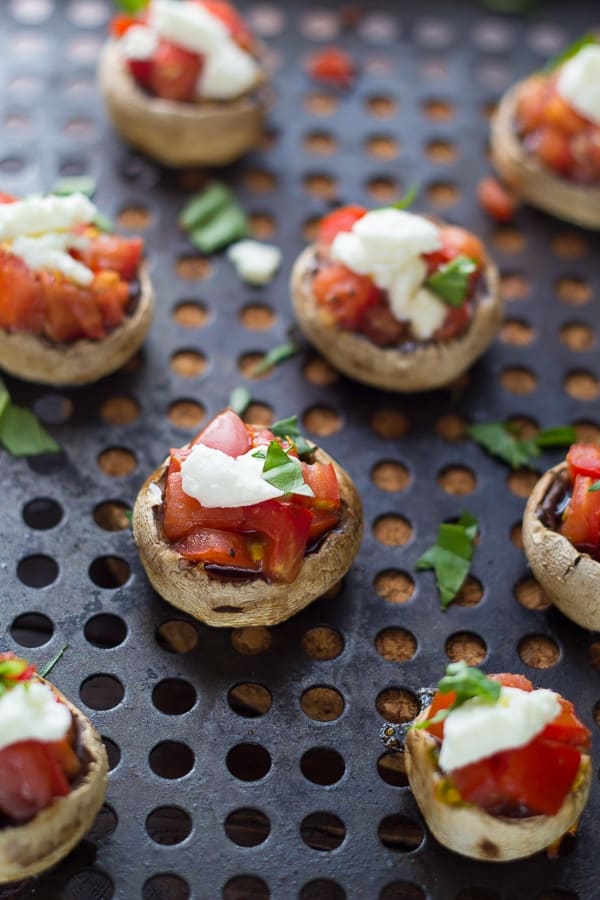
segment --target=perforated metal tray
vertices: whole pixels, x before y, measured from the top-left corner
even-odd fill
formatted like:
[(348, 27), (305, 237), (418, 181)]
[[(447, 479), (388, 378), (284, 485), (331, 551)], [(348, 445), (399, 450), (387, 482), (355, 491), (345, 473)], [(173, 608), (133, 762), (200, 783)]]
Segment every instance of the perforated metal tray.
[[(2, 459), (1, 643), (43, 665), (66, 642), (70, 646), (52, 675), (58, 686), (88, 713), (108, 742), (112, 766), (107, 803), (91, 833), (63, 864), (37, 882), (0, 892), (1, 897), (92, 900), (262, 899), (363, 900), (592, 900), (598, 893), (599, 800), (596, 778), (577, 838), (554, 861), (541, 854), (518, 864), (495, 866), (466, 861), (439, 847), (426, 830), (399, 765), (385, 756), (376, 736), (383, 720), (411, 717), (418, 687), (436, 681), (449, 659), (464, 657), (491, 670), (518, 671), (573, 698), (597, 741), (599, 641), (552, 610), (528, 574), (517, 527), (534, 474), (509, 471), (462, 437), (465, 422), (521, 417), (542, 427), (572, 421), (594, 439), (600, 435), (598, 339), (598, 239), (524, 208), (512, 227), (494, 227), (475, 205), (475, 183), (486, 170), (487, 113), (503, 89), (590, 26), (590, 3), (542, 3), (536, 19), (499, 18), (471, 2), (401, 4), (244, 5), (272, 52), (275, 101), (265, 146), (225, 173), (252, 216), (253, 230), (283, 247), (286, 263), (273, 283), (261, 291), (242, 286), (223, 257), (201, 262), (176, 227), (176, 214), (199, 181), (198, 172), (168, 173), (124, 147), (107, 125), (94, 81), (94, 66), (110, 10), (108, 0), (12, 0), (0, 4), (0, 188), (18, 193), (50, 189), (59, 174), (91, 173), (98, 178), (97, 204), (145, 237), (158, 301), (157, 320), (142, 355), (125, 370), (91, 388), (59, 392), (8, 380), (14, 399), (34, 406), (64, 448), (59, 458)], [(185, 443), (199, 422), (224, 407), (231, 389), (243, 383), (253, 392), (253, 418), (300, 413), (309, 433), (346, 466), (361, 489), (367, 530), (361, 553), (337, 596), (321, 600), (287, 623), (271, 630), (211, 630), (183, 617), (153, 594), (144, 577), (122, 509), (131, 506), (141, 482), (170, 446)], [(416, 179), (421, 184), (417, 206), (482, 232), (503, 271), (507, 323), (498, 342), (458, 387), (413, 399), (378, 392), (337, 377), (306, 348), (260, 381), (247, 377), (249, 360), (283, 342), (292, 323), (286, 276), (315, 219), (337, 202), (383, 203)], [(414, 574), (414, 562), (433, 541), (439, 522), (467, 508), (479, 518), (482, 531), (471, 579), (460, 603), (441, 613), (431, 573)], [(361, 62), (361, 75), (350, 92), (339, 95), (310, 83), (303, 71), (306, 54), (323, 44), (343, 41)]]

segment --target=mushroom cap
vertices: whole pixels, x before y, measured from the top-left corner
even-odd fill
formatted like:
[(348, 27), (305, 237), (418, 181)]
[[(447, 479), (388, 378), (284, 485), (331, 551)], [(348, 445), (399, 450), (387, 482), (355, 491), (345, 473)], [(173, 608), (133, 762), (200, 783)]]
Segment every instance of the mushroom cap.
[(0, 829), (0, 884), (23, 880), (38, 874), (54, 865), (68, 854), (90, 828), (104, 800), (107, 782), (108, 762), (105, 749), (100, 737), (88, 719), (53, 686), (49, 685), (58, 697), (71, 711), (76, 727), (79, 741), (86, 757), (86, 766), (83, 777), (75, 783), (68, 795), (54, 799), (50, 805), (41, 811), (29, 822)]
[(340, 580), (348, 570), (359, 549), (363, 530), (362, 503), (353, 482), (343, 468), (320, 448), (314, 453), (317, 461), (333, 464), (339, 484), (342, 503), (342, 518), (339, 526), (325, 537), (318, 550), (305, 556), (298, 575), (292, 583), (267, 583), (259, 577), (243, 578), (229, 578), (208, 573), (202, 564), (187, 561), (177, 553), (163, 536), (153, 502), (151, 485), (158, 485), (162, 493), (168, 460), (156, 469), (145, 482), (137, 497), (132, 518), (133, 532), (143, 566), (154, 589), (168, 602), (209, 625), (224, 627), (274, 625), (286, 620), (323, 594)]
[(81, 339), (66, 343), (53, 343), (43, 337), (23, 332), (10, 332), (0, 329), (0, 368), (11, 374), (28, 381), (56, 385), (74, 385), (91, 383), (121, 367), (141, 346), (151, 325), (154, 306), (154, 295), (151, 281), (144, 263), (139, 268), (140, 295), (134, 312), (104, 338), (99, 340)]
[[(505, 862), (530, 856), (554, 843), (576, 822), (586, 804), (591, 784), (591, 758), (582, 754), (577, 787), (567, 795), (559, 811), (553, 816), (538, 815), (522, 818), (495, 816), (475, 806), (454, 806), (439, 800), (436, 791), (444, 776), (436, 764), (434, 751), (438, 744), (433, 736), (423, 730), (411, 728), (408, 733), (405, 746), (406, 767), (411, 789), (430, 830), (440, 843), (455, 852), (468, 857), (493, 862)], [(428, 709), (417, 717), (417, 722), (427, 719)]]
[(491, 123), (491, 154), (494, 165), (507, 184), (526, 202), (561, 219), (589, 229), (600, 229), (600, 186), (577, 184), (557, 175), (524, 150), (515, 129), (515, 120), (518, 96), (524, 81), (519, 81), (503, 95)]
[(547, 471), (536, 483), (527, 503), (523, 518), (523, 540), (525, 552), (533, 574), (554, 604), (570, 619), (586, 629), (600, 630), (600, 564), (589, 555), (580, 551), (564, 536), (546, 527), (539, 519), (538, 510), (556, 478), (567, 471), (567, 464), (563, 462)]
[(125, 140), (162, 164), (173, 167), (225, 165), (237, 159), (257, 145), (262, 137), (266, 106), (256, 89), (233, 100), (213, 102), (185, 103), (151, 97), (138, 87), (126, 66), (116, 40), (109, 40), (102, 50), (98, 68), (100, 85), (113, 125)]
[(423, 343), (408, 350), (380, 347), (363, 335), (345, 330), (324, 321), (314, 296), (310, 271), (315, 252), (315, 245), (311, 245), (300, 254), (293, 267), (290, 284), (294, 308), (300, 327), (309, 340), (334, 367), (358, 381), (380, 388), (402, 392), (424, 391), (444, 386), (458, 377), (477, 359), (483, 354), (498, 332), (502, 317), (502, 305), (497, 267), (489, 261), (486, 266), (487, 293), (476, 302), (471, 324), (463, 335), (448, 341)]

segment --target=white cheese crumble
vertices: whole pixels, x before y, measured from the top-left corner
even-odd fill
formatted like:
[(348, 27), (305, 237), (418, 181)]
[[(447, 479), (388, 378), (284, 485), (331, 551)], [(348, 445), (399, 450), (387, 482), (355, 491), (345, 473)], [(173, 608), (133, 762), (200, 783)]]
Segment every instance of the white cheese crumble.
[(65, 737), (71, 725), (71, 713), (64, 703), (58, 701), (49, 686), (35, 681), (19, 683), (5, 693), (0, 700), (0, 749), (20, 741), (32, 740), (47, 741), (58, 741)]
[(193, 2), (181, 2), (181, 0), (154, 0), (150, 7), (150, 24), (160, 36), (189, 51), (204, 55), (210, 55), (229, 39), (229, 33), (224, 23), (214, 16), (201, 4)]
[(163, 496), (160, 488), (156, 483), (152, 482), (149, 486), (147, 491), (148, 493), (150, 506), (152, 507), (162, 505), (163, 501)]
[(129, 28), (122, 37), (122, 48), (125, 55), (128, 59), (140, 61), (145, 61), (151, 59), (159, 44), (159, 38), (157, 32), (145, 25), (134, 25)]
[(70, 248), (81, 246), (83, 240), (67, 232), (51, 232), (37, 237), (23, 236), (16, 238), (11, 246), (11, 252), (20, 257), (30, 269), (36, 271), (43, 270), (60, 272), (69, 280), (81, 286), (91, 285), (95, 273), (82, 263), (76, 260), (66, 251)]
[(253, 456), (257, 449), (252, 449), (241, 456), (232, 457), (216, 449), (199, 444), (194, 446), (190, 454), (181, 466), (183, 492), (199, 501), (201, 505), (210, 508), (218, 507), (231, 508), (251, 505), (282, 496), (284, 492), (263, 479), (261, 475), (265, 459)]
[(560, 71), (556, 87), (560, 96), (579, 113), (597, 125), (600, 125), (600, 45), (590, 45), (584, 47), (572, 58), (563, 65)]
[(239, 96), (253, 87), (257, 81), (260, 67), (254, 57), (240, 48), (234, 41), (230, 40), (221, 45), (216, 52), (208, 54), (198, 80), (197, 91), (198, 95), (212, 100), (229, 100)]
[(551, 722), (561, 711), (558, 696), (550, 690), (542, 689), (529, 692), (514, 688), (502, 686), (498, 701), (493, 704), (483, 702), (478, 698), (473, 698), (449, 713), (444, 722), (444, 736), (439, 758), (440, 767), (446, 773), (502, 751), (525, 746)]
[(55, 231), (66, 231), (76, 226), (92, 222), (98, 212), (95, 206), (84, 194), (75, 193), (68, 196), (31, 196), (12, 203), (0, 204), (0, 240), (11, 240), (26, 235), (33, 236)]
[(404, 211), (389, 208), (370, 212), (356, 222), (350, 232), (340, 232), (334, 239), (331, 249), (332, 258), (358, 273), (370, 276), (378, 287), (389, 292), (390, 309), (397, 319), (410, 322), (416, 337), (423, 340), (431, 337), (444, 320), (448, 307), (431, 292), (423, 287), (427, 271), (421, 256), (439, 249), (441, 245), (439, 227), (424, 217)]
[(242, 240), (230, 246), (227, 252), (227, 256), (236, 268), (237, 273), (242, 280), (254, 285), (264, 285), (272, 280), (281, 263), (282, 255), (278, 247), (270, 244), (265, 244), (252, 240)]

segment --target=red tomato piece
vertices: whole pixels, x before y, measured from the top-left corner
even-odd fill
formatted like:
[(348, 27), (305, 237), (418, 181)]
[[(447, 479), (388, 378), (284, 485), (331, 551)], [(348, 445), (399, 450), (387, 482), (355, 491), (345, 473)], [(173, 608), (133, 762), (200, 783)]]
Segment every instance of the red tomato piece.
[(0, 327), (7, 330), (25, 331), (37, 334), (41, 332), (44, 320), (44, 301), (40, 284), (35, 275), (21, 259), (15, 255), (0, 249)]
[(144, 240), (138, 237), (126, 238), (112, 234), (101, 234), (91, 239), (86, 247), (73, 251), (72, 255), (97, 273), (107, 269), (116, 272), (126, 281), (130, 281), (135, 278), (140, 264), (144, 245)]
[(205, 528), (195, 530), (173, 546), (173, 549), (185, 558), (195, 562), (211, 563), (217, 565), (255, 571), (260, 571), (260, 559), (254, 559), (249, 552), (249, 541), (244, 535), (212, 528)]
[(552, 170), (562, 174), (567, 174), (574, 161), (568, 136), (556, 127), (545, 126), (535, 133), (535, 139), (533, 143), (533, 148), (541, 161)]
[(150, 91), (151, 87), (153, 72), (153, 61), (149, 59), (138, 60), (140, 59), (127, 58), (126, 62), (129, 70), (133, 78), (137, 84), (146, 90)]
[(600, 447), (589, 444), (573, 444), (567, 453), (566, 460), (571, 478), (578, 474), (590, 477), (596, 479), (600, 479)]
[(223, 22), (229, 31), (234, 41), (243, 49), (250, 50), (254, 47), (255, 41), (253, 35), (244, 19), (232, 5), (224, 0), (195, 0), (204, 6), (211, 15)]
[(542, 124), (544, 117), (544, 110), (548, 89), (547, 79), (537, 77), (530, 77), (523, 84), (520, 89), (517, 104), (517, 116), (520, 127), (526, 132), (532, 131)]
[(362, 218), (369, 211), (365, 208), (357, 205), (349, 205), (336, 210), (324, 217), (320, 222), (317, 239), (320, 244), (326, 245), (330, 245), (338, 233), (351, 230), (356, 221)]
[(95, 300), (103, 320), (106, 329), (112, 329), (121, 324), (125, 316), (126, 308), (129, 302), (129, 288), (127, 283), (121, 280), (116, 272), (107, 271), (98, 273), (95, 277), (91, 287)]
[(340, 524), (341, 514), (339, 511), (330, 511), (312, 507), (311, 510), (313, 517), (309, 530), (307, 541), (311, 545), (329, 531), (335, 528)]
[(180, 540), (190, 533), (199, 528), (214, 528), (235, 531), (241, 530), (245, 517), (245, 507), (222, 508), (218, 507), (210, 508), (204, 507), (195, 499), (186, 494), (182, 487), (182, 477), (180, 471), (171, 471), (168, 475), (165, 487), (163, 509), (163, 527), (166, 537), (172, 542)]
[(240, 417), (232, 409), (227, 408), (216, 416), (191, 442), (192, 446), (199, 443), (211, 448), (220, 450), (230, 456), (235, 457), (243, 455), (252, 448), (252, 437), (248, 429)]
[(515, 199), (498, 180), (490, 176), (482, 179), (479, 183), (477, 190), (477, 194), (479, 202), (483, 209), (496, 221), (503, 223), (510, 222), (513, 218), (518, 205)]
[(263, 446), (267, 446), (272, 441), (276, 439), (274, 434), (266, 427), (247, 425), (247, 429), (251, 437), (251, 444), (252, 448)]
[(184, 102), (194, 100), (196, 86), (203, 64), (202, 57), (195, 53), (186, 50), (168, 41), (161, 39), (153, 57), (149, 85), (150, 89), (157, 97), (177, 102)]
[(471, 232), (458, 226), (443, 226), (440, 230), (440, 236), (447, 258), (445, 262), (457, 255), (463, 255), (475, 261), (480, 267), (484, 265), (486, 260), (485, 248), (482, 242)]
[(17, 198), (7, 193), (0, 192), (0, 204), (7, 204), (16, 202)]
[(520, 689), (526, 692), (531, 692), (533, 689), (533, 684), (528, 678), (522, 675), (513, 673), (498, 673), (489, 675), (487, 677), (495, 681), (499, 681), (503, 686)]
[(117, 39), (122, 37), (132, 26), (141, 24), (142, 20), (138, 17), (125, 14), (117, 14), (112, 19), (109, 26), (111, 35)]
[(462, 334), (467, 328), (471, 319), (471, 311), (468, 303), (464, 302), (460, 307), (448, 307), (445, 318), (442, 324), (434, 333), (433, 338), (439, 341), (448, 341)]
[(344, 328), (355, 329), (366, 309), (378, 301), (380, 292), (369, 277), (355, 273), (343, 265), (332, 264), (321, 269), (314, 278), (312, 286), (317, 304), (322, 307), (325, 317)]
[(591, 732), (576, 716), (573, 704), (560, 696), (561, 713), (547, 725), (541, 735), (545, 739), (555, 741), (577, 747), (584, 752), (589, 749), (591, 738)]
[(584, 117), (580, 115), (555, 91), (554, 91), (544, 106), (543, 117), (545, 123), (552, 127), (556, 127), (562, 132), (568, 135), (576, 135), (586, 129), (588, 122)]
[(573, 485), (571, 498), (563, 519), (559, 532), (568, 539), (573, 545), (586, 544), (597, 545), (600, 541), (600, 491), (592, 492), (589, 489), (596, 479), (581, 475), (576, 475)]
[(40, 272), (39, 276), (42, 287), (46, 311), (44, 326), (45, 333), (52, 340), (57, 342), (74, 340), (85, 337), (94, 340), (100, 339), (106, 335), (106, 331), (99, 308), (92, 291), (77, 285), (61, 276), (48, 272)]
[(311, 55), (307, 63), (307, 71), (310, 77), (316, 81), (342, 88), (348, 88), (354, 80), (356, 73), (356, 66), (354, 60), (347, 51), (337, 47), (327, 47)]
[(408, 335), (408, 324), (397, 319), (386, 302), (382, 300), (366, 308), (358, 324), (358, 330), (380, 347), (393, 346), (397, 344)]
[(42, 742), (32, 740), (14, 743), (0, 750), (0, 813), (16, 821), (27, 821), (47, 806), (55, 796), (66, 796), (69, 792), (69, 784), (55, 759)]
[(313, 517), (309, 510), (292, 503), (287, 503), (276, 500), (270, 500), (246, 508), (245, 531), (256, 531), (267, 537), (267, 550), (263, 565), (263, 571), (266, 576), (276, 582), (289, 583), (295, 579), (300, 569), (303, 560), (310, 527)]
[(325, 511), (339, 510), (340, 504), (340, 490), (335, 470), (332, 464), (317, 461), (313, 463), (300, 462), (305, 483), (312, 489), (315, 497), (308, 497), (304, 495), (293, 495), (293, 501), (305, 506), (305, 500), (312, 510), (318, 509)]
[(77, 755), (69, 738), (65, 737), (62, 741), (49, 742), (45, 745), (52, 756), (65, 776), (72, 780), (81, 771), (82, 765)]

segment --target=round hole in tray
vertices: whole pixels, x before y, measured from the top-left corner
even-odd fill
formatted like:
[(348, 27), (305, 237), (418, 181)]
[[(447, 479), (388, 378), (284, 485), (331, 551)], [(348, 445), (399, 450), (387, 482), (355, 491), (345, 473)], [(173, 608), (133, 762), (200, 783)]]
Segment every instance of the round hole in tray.
[(91, 580), (98, 586), (105, 589), (115, 589), (122, 586), (127, 583), (131, 575), (131, 569), (129, 563), (120, 557), (108, 555), (107, 556), (97, 557), (91, 564), (89, 568), (89, 575)]
[(381, 543), (390, 547), (406, 546), (411, 540), (413, 536), (413, 529), (411, 524), (407, 519), (400, 515), (393, 513), (389, 513), (376, 518), (373, 524), (373, 532), (376, 539)]
[(461, 193), (456, 184), (448, 181), (436, 181), (427, 187), (427, 196), (429, 203), (439, 208), (445, 209), (456, 204), (461, 199)]
[(142, 900), (189, 900), (191, 893), (188, 883), (184, 879), (177, 875), (172, 873), (158, 873), (147, 879), (143, 886), (142, 893)]
[(376, 44), (385, 44), (393, 42), (396, 38), (398, 33), (398, 24), (394, 16), (384, 11), (373, 11), (365, 14), (359, 21), (357, 29), (360, 37), (366, 42)]
[(304, 691), (300, 700), (300, 704), (303, 711), (308, 717), (316, 721), (325, 722), (336, 721), (343, 713), (345, 704), (344, 699), (340, 692), (334, 688), (326, 686), (315, 686)]
[(149, 765), (153, 772), (162, 778), (171, 780), (181, 778), (187, 775), (194, 767), (195, 759), (193, 751), (183, 742), (167, 740), (159, 743), (149, 752)]
[(100, 453), (97, 459), (98, 465), (105, 475), (112, 477), (124, 477), (134, 472), (137, 467), (137, 458), (133, 451), (123, 447), (110, 447)]
[(165, 846), (173, 846), (181, 843), (190, 835), (193, 826), (191, 817), (187, 811), (179, 807), (173, 806), (163, 806), (155, 808), (147, 817), (145, 825), (147, 833), (155, 843)]
[(306, 410), (302, 418), (303, 425), (310, 432), (321, 437), (329, 436), (339, 431), (343, 426), (343, 422), (339, 413), (335, 410), (326, 406), (315, 406)]
[(523, 550), (523, 546), (522, 525), (521, 520), (512, 526), (509, 533), (511, 542), (518, 550)]
[(455, 116), (455, 108), (453, 103), (449, 100), (441, 98), (430, 98), (425, 101), (422, 106), (423, 112), (426, 117), (434, 121), (440, 122), (445, 121), (450, 121)]
[(387, 721), (398, 724), (412, 721), (419, 714), (419, 703), (415, 695), (410, 691), (402, 688), (394, 687), (390, 687), (380, 692), (376, 699), (376, 707), (379, 714)]
[(435, 425), (436, 433), (445, 440), (451, 443), (457, 443), (466, 439), (469, 423), (465, 418), (456, 414), (450, 413), (442, 416), (436, 420)]
[(337, 146), (336, 138), (330, 132), (313, 130), (307, 133), (303, 139), (303, 148), (306, 152), (318, 155), (330, 155), (336, 152)]
[(571, 397), (579, 401), (588, 402), (596, 400), (600, 393), (600, 383), (597, 378), (592, 372), (584, 370), (576, 370), (568, 373), (564, 380), (564, 391)]
[(177, 325), (189, 329), (199, 329), (205, 327), (210, 318), (210, 313), (208, 307), (200, 301), (194, 300), (183, 300), (174, 307), (173, 314), (173, 318)]
[(410, 882), (401, 881), (396, 881), (385, 886), (379, 894), (378, 900), (426, 900), (425, 892), (417, 885)]
[(574, 422), (573, 424), (576, 430), (578, 441), (586, 443), (600, 443), (600, 425), (590, 421), (583, 420), (583, 421)]
[(415, 29), (415, 36), (419, 44), (427, 49), (438, 50), (448, 47), (453, 42), (455, 35), (454, 28), (450, 22), (440, 17), (428, 16), (417, 21)]
[(205, 417), (206, 413), (204, 407), (199, 403), (191, 399), (181, 399), (174, 402), (169, 406), (168, 413), (168, 417), (172, 424), (178, 428), (186, 430), (191, 430), (199, 427)]
[(524, 274), (515, 272), (501, 272), (500, 289), (503, 299), (508, 302), (521, 300), (527, 296), (530, 291), (530, 282)]
[(330, 200), (336, 197), (338, 190), (338, 184), (336, 178), (332, 175), (322, 172), (313, 172), (305, 175), (302, 180), (304, 190), (310, 196), (326, 200)]
[(333, 749), (325, 747), (317, 747), (307, 750), (303, 755), (300, 762), (301, 772), (307, 780), (317, 785), (326, 786), (335, 784), (342, 778), (345, 772), (345, 761), (339, 752)]
[(573, 275), (565, 275), (556, 281), (556, 291), (560, 299), (567, 304), (577, 306), (585, 305), (592, 299), (592, 289), (589, 283), (579, 276)]
[(552, 251), (557, 257), (567, 260), (580, 259), (589, 253), (589, 245), (584, 237), (575, 232), (560, 232), (551, 241), (551, 247)]
[(339, 98), (321, 91), (313, 91), (305, 96), (304, 105), (308, 112), (316, 116), (323, 117), (327, 117), (333, 114), (336, 110), (339, 104)]
[(119, 213), (117, 219), (118, 225), (123, 229), (137, 232), (146, 230), (152, 225), (152, 214), (146, 207), (138, 205), (130, 205), (122, 209)]
[(21, 614), (14, 619), (10, 627), (10, 633), (12, 637), (20, 646), (27, 647), (35, 647), (42, 646), (50, 641), (54, 632), (54, 626), (50, 618), (41, 613), (35, 612)]
[(104, 872), (95, 868), (86, 868), (80, 870), (70, 877), (64, 886), (62, 897), (66, 900), (79, 900), (83, 897), (94, 898), (94, 900), (111, 900), (115, 893), (112, 879)]
[(302, 637), (301, 644), (302, 648), (307, 655), (313, 659), (318, 660), (329, 660), (337, 658), (343, 651), (344, 647), (344, 640), (342, 635), (334, 628), (327, 626), (316, 626), (307, 630)]
[(532, 343), (535, 338), (535, 331), (532, 326), (522, 319), (506, 319), (500, 331), (500, 338), (503, 343), (513, 346), (527, 346)]
[(42, 554), (35, 554), (21, 559), (17, 566), (17, 576), (22, 583), (30, 587), (37, 588), (42, 588), (50, 585), (58, 578), (59, 570), (58, 564), (52, 557)]
[(559, 340), (574, 352), (585, 352), (591, 350), (594, 346), (596, 342), (596, 336), (593, 329), (585, 323), (581, 322), (568, 322), (559, 329)]
[(196, 627), (192, 623), (178, 619), (172, 619), (164, 622), (156, 629), (156, 638), (157, 642), (162, 649), (172, 653), (186, 653), (191, 651), (197, 646), (198, 640), (198, 633)]
[(517, 582), (514, 588), (514, 594), (518, 602), (524, 607), (530, 610), (535, 610), (542, 611), (547, 609), (552, 605), (550, 600), (545, 593), (537, 580), (530, 576), (525, 576)]
[(392, 814), (383, 818), (378, 827), (378, 837), (382, 844), (387, 848), (396, 852), (405, 853), (414, 851), (421, 845), (424, 839), (424, 830), (420, 823), (400, 814)]
[(97, 814), (93, 824), (86, 836), (92, 840), (97, 841), (105, 839), (111, 836), (117, 828), (118, 822), (118, 817), (114, 809), (109, 804), (104, 803)]
[(63, 514), (62, 506), (56, 501), (50, 498), (44, 497), (40, 497), (30, 501), (23, 507), (22, 514), (25, 523), (31, 528), (38, 530), (47, 530), (55, 527), (62, 520)]
[(271, 767), (271, 757), (267, 750), (258, 744), (250, 743), (241, 743), (231, 748), (228, 753), (226, 759), (227, 768), (234, 777), (242, 781), (249, 782), (258, 781), (267, 775)]
[(535, 391), (537, 387), (537, 376), (529, 369), (523, 366), (510, 366), (503, 369), (500, 375), (500, 382), (503, 388), (510, 393), (521, 396), (529, 394)]
[(152, 702), (156, 709), (167, 715), (181, 715), (186, 713), (195, 705), (197, 697), (195, 689), (188, 681), (180, 678), (167, 678), (158, 683), (154, 688), (152, 694)]
[(109, 710), (114, 708), (122, 702), (125, 692), (124, 686), (118, 678), (112, 675), (104, 674), (95, 674), (84, 680), (80, 687), (79, 693), (83, 703), (91, 709), (98, 710)]
[(507, 484), (510, 492), (516, 496), (524, 499), (528, 498), (539, 477), (539, 473), (534, 470), (527, 468), (519, 468), (510, 472), (507, 476)]
[(592, 667), (597, 670), (600, 670), (600, 641), (597, 640), (592, 642), (589, 647), (588, 653), (589, 657), (589, 661)]
[(262, 879), (253, 875), (239, 875), (232, 878), (226, 883), (223, 889), (223, 900), (269, 900), (271, 894), (268, 884)]
[(412, 578), (408, 573), (393, 569), (389, 569), (379, 572), (376, 576), (374, 582), (374, 588), (377, 594), (390, 603), (404, 603), (411, 599), (414, 593), (415, 586)]
[(533, 668), (540, 669), (550, 668), (558, 663), (560, 658), (560, 649), (554, 640), (544, 635), (532, 634), (522, 638), (518, 645), (517, 649), (522, 662)]
[(247, 847), (257, 846), (263, 843), (269, 835), (271, 829), (270, 822), (267, 816), (259, 810), (251, 808), (241, 808), (230, 813), (227, 817), (224, 825), (225, 831), (230, 840), (238, 846)]
[(383, 204), (390, 202), (398, 198), (400, 191), (398, 183), (393, 177), (385, 175), (378, 175), (369, 179), (366, 184), (366, 190), (378, 203)]
[(173, 372), (180, 377), (187, 378), (192, 378), (197, 377), (205, 371), (207, 365), (207, 361), (205, 355), (197, 350), (189, 349), (181, 349), (172, 354), (170, 361), (170, 366)]
[(109, 500), (97, 505), (94, 510), (93, 514), (94, 520), (99, 527), (106, 531), (113, 532), (125, 530), (130, 527), (130, 520), (131, 508), (125, 503), (118, 500)]
[(447, 493), (453, 495), (461, 496), (472, 493), (477, 488), (477, 479), (475, 473), (470, 469), (465, 466), (455, 465), (450, 465), (445, 467), (438, 473), (437, 480), (441, 488)]
[(270, 709), (272, 705), (272, 699), (270, 691), (264, 686), (260, 684), (251, 682), (241, 682), (230, 689), (228, 696), (228, 703), (233, 712), (245, 718), (255, 718), (266, 714)]
[(379, 775), (384, 782), (394, 787), (406, 787), (408, 784), (408, 778), (406, 772), (405, 757), (403, 752), (386, 752), (380, 756), (377, 762), (377, 770)]
[(396, 116), (398, 106), (396, 100), (388, 95), (378, 94), (370, 96), (366, 101), (366, 109), (369, 114), (375, 118), (387, 119)]
[(73, 413), (73, 403), (71, 399), (57, 394), (46, 394), (37, 398), (33, 403), (33, 410), (40, 420), (46, 425), (55, 425), (62, 424), (67, 421)]
[(176, 264), (176, 273), (179, 278), (189, 281), (195, 281), (206, 280), (212, 273), (212, 268), (211, 264), (207, 259), (197, 256), (185, 256), (179, 258)]
[(485, 641), (478, 635), (472, 632), (465, 631), (455, 633), (448, 638), (445, 644), (445, 652), (449, 659), (453, 662), (464, 660), (468, 665), (473, 666), (478, 665), (483, 662), (487, 654), (487, 647)]
[(117, 743), (110, 738), (103, 736), (102, 739), (104, 745), (107, 753), (109, 771), (113, 771), (119, 764), (121, 759), (121, 750)]
[(472, 576), (467, 576), (466, 580), (453, 601), (453, 604), (462, 607), (470, 607), (478, 605), (483, 598), (484, 590), (480, 581)]
[(239, 318), (243, 326), (249, 330), (256, 331), (262, 331), (272, 328), (276, 320), (276, 315), (273, 309), (266, 304), (254, 303), (249, 303), (240, 310)]
[(389, 661), (399, 663), (403, 663), (408, 661), (413, 658), (417, 650), (417, 642), (415, 636), (409, 631), (403, 628), (397, 627), (392, 627), (381, 630), (377, 635), (375, 641), (375, 648), (380, 656)]
[(339, 847), (343, 842), (346, 836), (346, 828), (342, 820), (337, 816), (328, 812), (315, 812), (305, 817), (300, 826), (300, 834), (305, 844), (315, 850), (325, 852), (331, 851)]
[(484, 888), (476, 887), (471, 887), (459, 891), (454, 900), (501, 900), (501, 895), (495, 891)]
[(268, 427), (273, 423), (275, 417), (272, 407), (264, 403), (256, 402), (251, 402), (247, 407), (242, 416), (243, 421), (249, 424), (260, 425)]
[(513, 255), (521, 253), (524, 249), (526, 245), (526, 238), (523, 232), (514, 226), (497, 226), (492, 235), (492, 243), (497, 251), (506, 255)]
[(314, 8), (301, 13), (299, 25), (300, 31), (305, 38), (315, 41), (326, 41), (334, 39), (338, 34), (340, 26), (339, 16), (332, 10), (328, 9), (324, 8)]
[(439, 164), (450, 164), (455, 162), (458, 157), (458, 150), (455, 144), (447, 139), (437, 138), (429, 141), (425, 147), (425, 155), (433, 162)]
[(376, 411), (371, 419), (370, 425), (372, 430), (378, 437), (392, 440), (396, 440), (406, 435), (410, 427), (409, 422), (405, 414), (397, 410), (383, 408)]
[(383, 460), (375, 464), (371, 471), (371, 479), (378, 488), (390, 492), (398, 492), (406, 489), (409, 485), (412, 479), (409, 469), (403, 464), (392, 460)]
[(255, 655), (264, 652), (270, 648), (272, 641), (272, 635), (268, 628), (261, 626), (247, 626), (233, 629), (231, 633), (231, 639), (232, 645), (237, 652), (246, 655)]
[(318, 879), (308, 883), (302, 887), (299, 896), (299, 900), (345, 900), (347, 895), (341, 885), (334, 881), (327, 879)]
[(248, 216), (248, 224), (251, 237), (258, 240), (265, 240), (271, 238), (275, 233), (277, 229), (277, 222), (273, 215), (269, 213), (261, 211), (262, 212), (251, 212)]
[(264, 169), (251, 169), (244, 174), (244, 186), (250, 191), (258, 193), (265, 193), (273, 191), (277, 186), (277, 178), (274, 173)]
[(339, 380), (339, 373), (328, 363), (324, 360), (318, 357), (314, 357), (307, 362), (303, 369), (303, 374), (306, 380), (311, 384), (322, 386), (326, 386), (334, 383)]
[(134, 398), (123, 396), (113, 396), (106, 399), (102, 404), (100, 408), (100, 413), (105, 422), (111, 425), (120, 426), (126, 425), (135, 421), (140, 415), (140, 407), (138, 402)]

